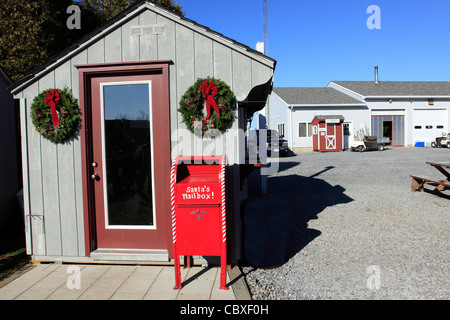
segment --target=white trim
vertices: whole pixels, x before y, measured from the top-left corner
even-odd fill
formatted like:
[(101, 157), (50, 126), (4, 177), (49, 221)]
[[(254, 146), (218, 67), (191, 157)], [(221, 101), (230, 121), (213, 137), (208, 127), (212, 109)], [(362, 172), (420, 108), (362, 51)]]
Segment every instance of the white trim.
[[(354, 95), (355, 97), (355, 99), (360, 100), (363, 102), (364, 101), (366, 97), (363, 95), (348, 88), (331, 81), (327, 86), (328, 87), (332, 88), (350, 96)], [(343, 91), (344, 90), (347, 91), (351, 93), (351, 94), (346, 93)], [(343, 89), (343, 90), (341, 90), (338, 88), (340, 88)], [(356, 98), (357, 97), (359, 98)]]
[(372, 109), (371, 112), (371, 116), (405, 116), (406, 111), (404, 110), (406, 109)]
[(29, 172), (28, 149), (28, 139), (27, 124), (28, 120), (27, 115), (27, 102), (25, 98), (19, 98), (20, 118), (20, 128), (22, 140), (21, 146), (22, 158), (23, 194), (24, 222), (26, 245), (26, 254), (31, 255), (33, 251), (32, 231), (31, 226), (32, 228), (31, 208), (30, 203), (30, 187)]
[(314, 107), (318, 108), (329, 107), (337, 107), (335, 108), (342, 107), (367, 107), (367, 104), (297, 104), (299, 105), (292, 104), (294, 105), (289, 105), (293, 108), (305, 108)]
[(336, 126), (335, 124), (331, 124), (333, 127), (334, 134), (332, 135), (328, 135), (328, 125), (326, 124), (325, 130), (326, 134), (325, 138), (326, 146), (326, 150), (335, 150), (336, 148)]
[(426, 96), (397, 96), (391, 95), (393, 96), (366, 96), (365, 99), (409, 99), (450, 99), (450, 96), (438, 96), (434, 95)]
[[(105, 227), (107, 229), (117, 229), (140, 230), (157, 230), (156, 219), (155, 197), (154, 166), (154, 137), (152, 109), (152, 80), (145, 80), (143, 81), (134, 81), (112, 82), (104, 82), (100, 83), (100, 97), (101, 119), (102, 152), (103, 171), (102, 173), (103, 177), (104, 201)], [(135, 84), (147, 84), (149, 92), (149, 111), (150, 131), (151, 165), (152, 187), (152, 203), (153, 225), (149, 226), (134, 225), (118, 225), (110, 226), (108, 223), (108, 212), (107, 189), (106, 161), (105, 156), (105, 138), (104, 118), (105, 120), (104, 111), (103, 88), (107, 86), (129, 85), (133, 85)]]

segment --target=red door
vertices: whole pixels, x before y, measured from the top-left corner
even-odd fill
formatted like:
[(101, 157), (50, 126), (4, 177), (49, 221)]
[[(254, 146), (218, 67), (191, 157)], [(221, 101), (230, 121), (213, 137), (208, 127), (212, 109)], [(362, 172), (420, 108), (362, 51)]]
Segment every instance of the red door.
[(90, 81), (92, 158), (89, 175), (92, 180), (93, 203), (90, 214), (95, 226), (95, 249), (102, 248), (170, 249), (170, 235), (169, 219), (170, 205), (169, 194), (170, 172), (170, 140), (167, 75), (156, 71), (154, 74), (131, 74), (93, 77)]

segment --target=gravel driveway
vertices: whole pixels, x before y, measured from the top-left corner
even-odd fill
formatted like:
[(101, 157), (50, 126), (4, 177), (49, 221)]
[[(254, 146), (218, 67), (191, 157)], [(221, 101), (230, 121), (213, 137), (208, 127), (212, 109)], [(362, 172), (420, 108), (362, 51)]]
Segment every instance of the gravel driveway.
[[(332, 153), (304, 153), (280, 159), (280, 171), (268, 178), (268, 195), (253, 195), (247, 205), (244, 220), (245, 236), (244, 243), (246, 258), (249, 266), (243, 268), (247, 283), (255, 300), (270, 299), (450, 299), (450, 199), (436, 196), (426, 192), (411, 192), (411, 181), (410, 174), (441, 179), (443, 175), (434, 168), (426, 164), (427, 161), (450, 162), (450, 149), (412, 148), (393, 148), (381, 152), (377, 151), (361, 153), (346, 152)], [(435, 187), (427, 183), (426, 187), (429, 191)], [(447, 189), (443, 194), (450, 195)]]

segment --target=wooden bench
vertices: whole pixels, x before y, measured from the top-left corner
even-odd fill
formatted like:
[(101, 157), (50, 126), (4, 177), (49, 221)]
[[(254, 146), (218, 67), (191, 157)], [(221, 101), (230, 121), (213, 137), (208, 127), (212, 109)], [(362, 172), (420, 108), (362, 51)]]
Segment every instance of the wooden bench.
[(439, 185), (432, 191), (434, 192), (438, 192), (442, 190), (446, 187), (450, 188), (450, 182), (445, 180), (438, 180), (420, 177), (412, 175), (410, 175), (412, 178), (412, 182), (411, 191), (413, 192), (418, 190), (422, 192), (424, 191), (423, 187), (426, 182), (434, 183)]

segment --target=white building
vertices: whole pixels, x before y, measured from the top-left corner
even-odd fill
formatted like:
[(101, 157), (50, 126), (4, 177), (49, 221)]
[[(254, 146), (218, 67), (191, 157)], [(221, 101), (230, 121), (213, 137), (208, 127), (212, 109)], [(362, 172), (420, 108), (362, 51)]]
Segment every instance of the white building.
[(290, 149), (295, 152), (312, 150), (312, 129), (311, 122), (315, 115), (325, 115), (340, 114), (344, 116), (344, 148), (348, 148), (353, 141), (368, 135), (377, 136), (379, 140), (390, 138), (391, 145), (400, 147), (413, 146), (420, 141), (430, 145), (433, 140), (444, 132), (449, 132), (450, 114), (450, 82), (438, 82), (388, 81), (384, 82), (358, 81), (331, 81), (326, 88), (274, 88), (269, 102), (268, 113), (268, 128), (277, 129), (288, 141)]

